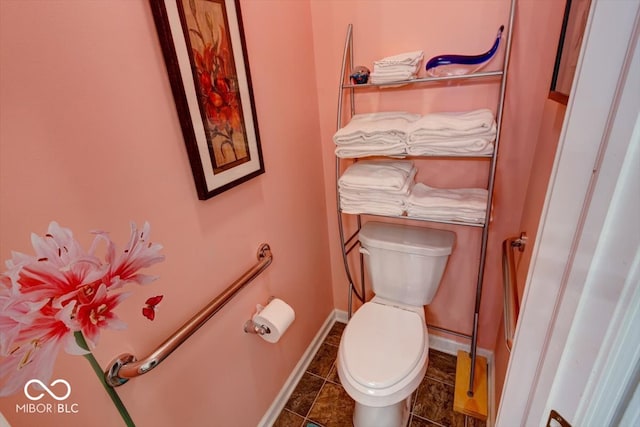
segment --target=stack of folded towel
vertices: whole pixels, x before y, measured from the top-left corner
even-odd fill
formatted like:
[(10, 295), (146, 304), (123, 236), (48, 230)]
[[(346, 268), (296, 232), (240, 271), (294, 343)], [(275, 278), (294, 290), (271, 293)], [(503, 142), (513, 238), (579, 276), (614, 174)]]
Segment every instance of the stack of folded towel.
[(415, 79), (421, 63), (424, 57), (423, 51), (414, 51), (383, 58), (374, 62), (373, 67), (373, 71), (368, 78), (370, 82), (376, 84), (381, 84), (406, 80)]
[(350, 165), (339, 179), (338, 186), (341, 212), (352, 214), (362, 214), (367, 213), (371, 214), (397, 216), (403, 215), (413, 182), (417, 171), (412, 161), (400, 160), (396, 161), (382, 160), (363, 160)]
[(401, 155), (406, 154), (407, 128), (409, 124), (419, 119), (421, 115), (402, 112), (379, 112), (381, 113), (358, 114), (353, 116), (350, 122), (335, 133), (333, 139), (337, 147), (335, 151), (336, 155), (341, 158), (351, 158), (386, 155), (386, 156)]
[(486, 108), (465, 112), (431, 113), (423, 116), (405, 112), (385, 112), (354, 115), (350, 122), (335, 133), (333, 138), (336, 145), (335, 155), (342, 158), (352, 158), (372, 156), (378, 156), (465, 155), (491, 155), (494, 150), (494, 142), (498, 131), (493, 113)]
[(418, 183), (413, 186), (408, 200), (407, 211), (407, 216), (411, 217), (450, 221), (457, 221), (469, 223), (485, 223), (488, 192), (486, 189), (475, 188), (457, 189), (438, 189), (429, 187), (423, 183)]
[(472, 111), (460, 113), (434, 113), (426, 115), (410, 124), (406, 130), (409, 136), (407, 143), (407, 153), (411, 155), (433, 155), (454, 154), (467, 155), (471, 154), (482, 155), (488, 155), (493, 153), (497, 129), (496, 123), (492, 112), (486, 108)]

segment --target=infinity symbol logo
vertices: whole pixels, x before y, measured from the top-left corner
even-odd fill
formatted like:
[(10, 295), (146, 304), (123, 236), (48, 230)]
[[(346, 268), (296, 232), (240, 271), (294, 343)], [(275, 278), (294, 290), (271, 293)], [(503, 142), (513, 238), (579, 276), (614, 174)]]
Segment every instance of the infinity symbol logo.
[(38, 384), (41, 387), (54, 399), (60, 401), (67, 399), (71, 393), (71, 386), (66, 380), (60, 379), (54, 381), (49, 385), (52, 387), (59, 383), (66, 385), (67, 389), (66, 393), (62, 397), (58, 396), (45, 385), (44, 383), (37, 379), (31, 379), (25, 384), (24, 389), (24, 393), (27, 398), (33, 401), (40, 400), (44, 395), (44, 393), (40, 393), (39, 395), (35, 396), (30, 395), (28, 388), (32, 383)]

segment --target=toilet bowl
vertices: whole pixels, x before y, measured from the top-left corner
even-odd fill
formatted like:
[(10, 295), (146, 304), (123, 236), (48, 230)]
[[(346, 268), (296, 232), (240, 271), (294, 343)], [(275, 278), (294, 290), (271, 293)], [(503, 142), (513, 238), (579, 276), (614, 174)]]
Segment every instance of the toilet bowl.
[(412, 393), (416, 390), (426, 373), (428, 354), (428, 338), (423, 309), (414, 307), (401, 307), (379, 298), (375, 298), (362, 306), (345, 327), (340, 344), (337, 361), (338, 375), (345, 390), (356, 402), (354, 413), (354, 426), (383, 427), (406, 425), (410, 410), (409, 406)]
[(387, 223), (369, 222), (362, 227), (359, 236), (362, 251), (375, 296), (356, 311), (349, 321), (342, 335), (337, 358), (337, 371), (344, 389), (355, 401), (353, 421), (355, 427), (406, 427), (410, 411), (411, 396), (423, 379), (427, 369), (429, 342), (423, 306), (431, 302), (438, 287), (454, 242), (454, 232)]

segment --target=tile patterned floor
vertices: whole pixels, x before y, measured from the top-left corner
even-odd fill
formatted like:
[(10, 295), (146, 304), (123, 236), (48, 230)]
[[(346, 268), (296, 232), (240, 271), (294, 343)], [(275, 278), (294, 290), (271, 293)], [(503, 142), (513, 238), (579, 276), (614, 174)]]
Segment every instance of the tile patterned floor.
[[(353, 401), (340, 385), (335, 363), (340, 340), (345, 324), (336, 322), (310, 364), (307, 370), (292, 393), (282, 412), (274, 423), (274, 427), (352, 427)], [(456, 357), (434, 350), (430, 350), (428, 367), (426, 375), (413, 397), (412, 409), (408, 427), (485, 427), (485, 423), (476, 419), (462, 415), (453, 411), (453, 399), (456, 364)]]

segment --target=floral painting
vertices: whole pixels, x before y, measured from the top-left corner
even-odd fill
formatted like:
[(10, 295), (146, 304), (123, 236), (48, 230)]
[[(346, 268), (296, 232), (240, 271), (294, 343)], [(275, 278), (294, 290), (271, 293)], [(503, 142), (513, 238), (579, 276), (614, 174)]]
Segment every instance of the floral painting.
[(260, 143), (238, 0), (166, 0), (149, 2), (152, 7), (179, 116), (199, 197), (206, 199), (264, 172)]
[(184, 12), (183, 29), (189, 36), (188, 40), (192, 55), (192, 65), (199, 99), (199, 103), (205, 126), (208, 147), (215, 173), (251, 160), (244, 128), (236, 74), (229, 39), (229, 30), (225, 24), (225, 11), (223, 2), (206, 0), (182, 0), (182, 8)]

